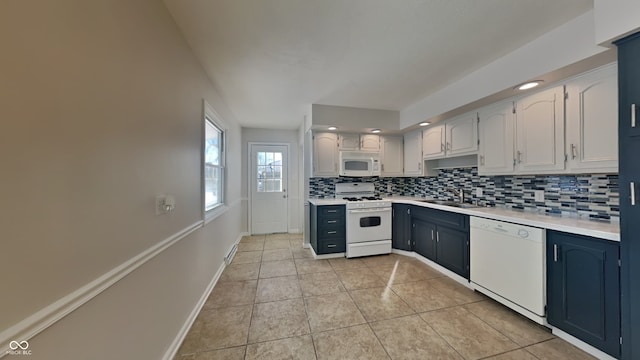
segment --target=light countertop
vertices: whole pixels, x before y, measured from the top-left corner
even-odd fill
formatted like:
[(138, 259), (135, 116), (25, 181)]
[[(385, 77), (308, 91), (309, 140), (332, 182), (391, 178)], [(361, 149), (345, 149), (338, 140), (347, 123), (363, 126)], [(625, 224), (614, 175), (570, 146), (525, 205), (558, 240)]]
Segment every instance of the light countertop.
[[(460, 208), (430, 203), (420, 202), (421, 198), (399, 196), (384, 199), (391, 200), (395, 203), (402, 203), (458, 213), (490, 219), (552, 230), (560, 231), (588, 236), (615, 241), (620, 241), (619, 228), (619, 223), (613, 222), (606, 222), (574, 217), (555, 215), (497, 207)], [(319, 206), (324, 205), (339, 205), (346, 204), (346, 201), (341, 199), (309, 199), (309, 203)]]

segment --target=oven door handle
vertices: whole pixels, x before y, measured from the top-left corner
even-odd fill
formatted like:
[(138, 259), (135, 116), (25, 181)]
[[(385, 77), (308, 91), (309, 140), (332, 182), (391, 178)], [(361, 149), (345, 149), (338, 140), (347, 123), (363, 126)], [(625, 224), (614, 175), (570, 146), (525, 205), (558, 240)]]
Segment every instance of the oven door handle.
[(372, 208), (370, 209), (352, 209), (348, 211), (350, 214), (363, 213), (383, 212), (390, 212), (391, 210), (391, 208)]

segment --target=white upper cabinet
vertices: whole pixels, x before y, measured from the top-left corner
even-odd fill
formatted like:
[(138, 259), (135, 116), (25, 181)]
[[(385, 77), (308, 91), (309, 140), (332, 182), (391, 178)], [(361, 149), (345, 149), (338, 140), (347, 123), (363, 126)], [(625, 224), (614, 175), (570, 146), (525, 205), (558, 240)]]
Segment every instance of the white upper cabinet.
[(361, 134), (360, 137), (360, 150), (363, 151), (379, 152), (381, 146), (380, 141), (380, 136), (373, 134)]
[(403, 138), (400, 136), (382, 136), (380, 141), (381, 145), (381, 176), (403, 176), (404, 154), (404, 149)]
[(360, 144), (360, 134), (341, 134), (338, 136), (339, 142), (339, 147), (341, 151), (354, 151), (359, 150)]
[(445, 125), (445, 150), (446, 156), (458, 156), (476, 153), (478, 150), (478, 114), (474, 112), (446, 122)]
[(446, 121), (446, 123), (427, 128), (423, 132), (423, 155), (424, 159), (437, 159), (447, 157), (466, 155), (477, 153), (478, 147), (478, 126), (477, 113), (473, 112), (451, 120)]
[(424, 159), (431, 159), (440, 158), (444, 157), (445, 153), (445, 125), (443, 124), (441, 125), (437, 125), (426, 129), (422, 131), (422, 152)]
[(422, 153), (423, 147), (422, 131), (419, 130), (404, 134), (404, 176), (421, 176), (423, 173), (423, 157)]
[(558, 86), (523, 98), (517, 102), (516, 121), (516, 173), (535, 174), (558, 172), (565, 169), (564, 134), (564, 87)]
[(567, 82), (567, 90), (568, 98), (566, 103), (567, 125), (567, 141), (566, 152), (568, 156), (568, 167), (572, 173), (583, 172), (618, 172), (618, 110), (617, 65), (611, 64)]
[(515, 121), (513, 111), (513, 102), (506, 102), (489, 106), (479, 111), (479, 133), (480, 139), (478, 161), (478, 173), (481, 175), (487, 175), (510, 174), (514, 172), (514, 168), (515, 162), (514, 153)]
[(313, 133), (313, 176), (320, 177), (338, 177), (338, 172), (339, 153), (338, 150), (338, 136), (334, 133)]
[(380, 152), (380, 136), (373, 134), (339, 134), (339, 147), (341, 151), (361, 151)]

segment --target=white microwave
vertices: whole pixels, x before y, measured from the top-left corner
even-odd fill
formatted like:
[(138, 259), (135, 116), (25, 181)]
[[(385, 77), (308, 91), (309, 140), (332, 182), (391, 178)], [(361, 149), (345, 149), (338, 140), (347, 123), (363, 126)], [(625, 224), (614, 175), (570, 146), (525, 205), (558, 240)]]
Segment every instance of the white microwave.
[(378, 153), (356, 152), (350, 152), (342, 151), (339, 156), (340, 166), (339, 176), (346, 176), (358, 177), (362, 176), (380, 176), (380, 159)]

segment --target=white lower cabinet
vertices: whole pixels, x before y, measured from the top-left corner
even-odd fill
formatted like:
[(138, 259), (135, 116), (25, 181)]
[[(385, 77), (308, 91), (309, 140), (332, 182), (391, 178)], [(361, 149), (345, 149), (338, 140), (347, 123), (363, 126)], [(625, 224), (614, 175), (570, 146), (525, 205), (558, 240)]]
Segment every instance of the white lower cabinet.
[(381, 147), (381, 176), (385, 177), (392, 176), (403, 176), (404, 156), (404, 147), (403, 138), (400, 136), (383, 136), (380, 141)]
[(513, 102), (506, 102), (489, 106), (480, 110), (479, 113), (480, 122), (479, 127), (479, 135), (480, 139), (478, 161), (478, 173), (481, 175), (489, 175), (512, 174), (514, 171), (515, 161), (514, 154), (515, 120), (513, 112)]
[(422, 140), (422, 131), (417, 130), (404, 135), (404, 176), (423, 176), (423, 169)]
[(567, 141), (566, 153), (568, 154), (568, 166), (571, 173), (585, 172), (618, 172), (618, 107), (617, 66), (612, 64), (586, 74), (570, 81), (567, 85), (568, 98), (566, 103)]
[(565, 168), (564, 133), (564, 86), (551, 88), (521, 99), (517, 101), (516, 116), (516, 172), (526, 174), (537, 174), (562, 172)]

